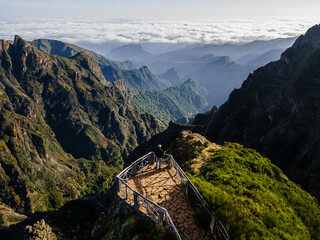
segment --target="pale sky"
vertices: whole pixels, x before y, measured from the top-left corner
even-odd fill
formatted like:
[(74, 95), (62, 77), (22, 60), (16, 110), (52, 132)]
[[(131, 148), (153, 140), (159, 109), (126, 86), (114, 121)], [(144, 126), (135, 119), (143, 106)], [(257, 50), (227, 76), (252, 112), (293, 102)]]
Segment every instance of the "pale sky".
[(79, 17), (117, 17), (126, 18), (130, 17), (173, 18), (195, 18), (199, 19), (211, 17), (241, 17), (272, 16), (276, 17), (285, 16), (300, 16), (317, 17), (320, 12), (320, 0), (64, 0), (0, 0), (0, 16), (40, 17), (62, 17), (66, 16)]
[(320, 0), (175, 0), (58, 0), (0, 0), (0, 39), (12, 40), (16, 34), (27, 40), (46, 38), (54, 39), (74, 43), (83, 42), (98, 45), (114, 42), (121, 43), (133, 43), (146, 42), (175, 44), (180, 43), (224, 43), (228, 42), (239, 43), (257, 40), (265, 40), (280, 38), (296, 37), (306, 32), (308, 28), (316, 24), (320, 24)]

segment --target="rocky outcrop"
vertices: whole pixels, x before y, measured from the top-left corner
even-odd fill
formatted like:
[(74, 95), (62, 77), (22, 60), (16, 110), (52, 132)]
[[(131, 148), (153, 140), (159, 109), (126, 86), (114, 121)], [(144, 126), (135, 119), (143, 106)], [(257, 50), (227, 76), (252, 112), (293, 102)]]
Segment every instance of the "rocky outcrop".
[(56, 235), (52, 232), (52, 228), (47, 224), (46, 223), (44, 219), (42, 219), (34, 224), (33, 226), (27, 226), (26, 229), (27, 233), (25, 237), (26, 240), (57, 240), (57, 239)]
[(9, 49), (10, 43), (4, 40), (0, 40), (0, 51), (4, 50), (5, 51)]
[(0, 229), (13, 225), (17, 224), (21, 222), (27, 218), (27, 216), (20, 214), (15, 211), (7, 205), (0, 202)]

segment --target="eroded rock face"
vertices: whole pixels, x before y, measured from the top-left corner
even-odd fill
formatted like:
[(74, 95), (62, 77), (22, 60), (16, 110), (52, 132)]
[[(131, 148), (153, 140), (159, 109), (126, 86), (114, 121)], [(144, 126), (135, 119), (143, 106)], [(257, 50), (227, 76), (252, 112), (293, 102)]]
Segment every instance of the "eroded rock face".
[(249, 76), (240, 89), (233, 91), (230, 95), (228, 100), (211, 119), (205, 135), (208, 139), (221, 143), (225, 141), (238, 142), (255, 149), (269, 157), (275, 164), (281, 167), (288, 176), (306, 189), (312, 194), (320, 199), (320, 163), (319, 159), (320, 147), (320, 53), (320, 25), (316, 25), (307, 31), (305, 35), (298, 38), (294, 45), (283, 53), (280, 61), (274, 62), (256, 70), (253, 74)]
[(6, 41), (4, 40), (0, 40), (0, 52), (1, 50), (5, 50), (5, 51), (9, 49), (10, 44)]
[(31, 226), (30, 225), (26, 227), (26, 232), (25, 239), (30, 240), (57, 240), (57, 239), (56, 235), (52, 232), (52, 228), (46, 223), (44, 219), (43, 219), (33, 224), (35, 225)]

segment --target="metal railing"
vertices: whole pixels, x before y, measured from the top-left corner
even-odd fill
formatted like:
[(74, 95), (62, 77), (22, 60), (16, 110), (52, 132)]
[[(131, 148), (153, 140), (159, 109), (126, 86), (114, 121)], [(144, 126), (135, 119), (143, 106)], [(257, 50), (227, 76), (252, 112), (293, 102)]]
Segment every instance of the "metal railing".
[(216, 238), (228, 240), (229, 236), (226, 230), (222, 224), (215, 215), (211, 213), (211, 211), (205, 206), (207, 205), (204, 199), (192, 182), (184, 172), (179, 165), (174, 159), (172, 155), (169, 154), (165, 154), (168, 159), (168, 164), (170, 167), (175, 173), (179, 179), (181, 183), (185, 188), (186, 194), (190, 196), (191, 195), (190, 191), (191, 189), (195, 197), (191, 200), (194, 200), (196, 208), (201, 211), (201, 213), (206, 215), (207, 216), (202, 216), (203, 219), (207, 218), (208, 220), (208, 226), (209, 224), (211, 234), (213, 234)]
[[(133, 189), (126, 183), (130, 178), (146, 167), (153, 164), (155, 160), (154, 152), (149, 152), (149, 153), (136, 160), (116, 176), (117, 184), (117, 191), (119, 196), (125, 200), (138, 211), (143, 213), (159, 224), (163, 224), (169, 227), (179, 240), (182, 240), (167, 210), (161, 207), (160, 206)], [(229, 238), (228, 234), (222, 224), (206, 207), (206, 203), (202, 196), (198, 191), (192, 182), (174, 159), (172, 155), (166, 154), (164, 155), (169, 161), (165, 162), (175, 173), (179, 180), (185, 188), (186, 194), (190, 196), (191, 190), (195, 197), (194, 199), (196, 208), (206, 214), (209, 221), (210, 230), (214, 237), (216, 238), (228, 240)]]
[(117, 184), (117, 191), (119, 196), (125, 200), (132, 206), (137, 210), (143, 213), (159, 224), (163, 224), (169, 228), (176, 236), (178, 240), (182, 240), (168, 212), (165, 208), (160, 207), (160, 206), (133, 189), (126, 183), (130, 178), (139, 172), (144, 168), (154, 163), (154, 155), (152, 151), (137, 160), (131, 164), (131, 165), (124, 169), (121, 173), (116, 176)]

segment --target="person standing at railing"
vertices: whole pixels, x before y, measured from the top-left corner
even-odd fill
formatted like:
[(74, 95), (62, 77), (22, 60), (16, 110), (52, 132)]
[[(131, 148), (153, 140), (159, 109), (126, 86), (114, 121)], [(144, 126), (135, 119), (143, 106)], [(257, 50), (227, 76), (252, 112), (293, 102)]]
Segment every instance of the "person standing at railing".
[(164, 152), (162, 148), (162, 145), (159, 144), (155, 150), (154, 153), (155, 151), (156, 161), (156, 167), (157, 169), (159, 164), (159, 169), (161, 169), (161, 163), (162, 159), (164, 156)]

